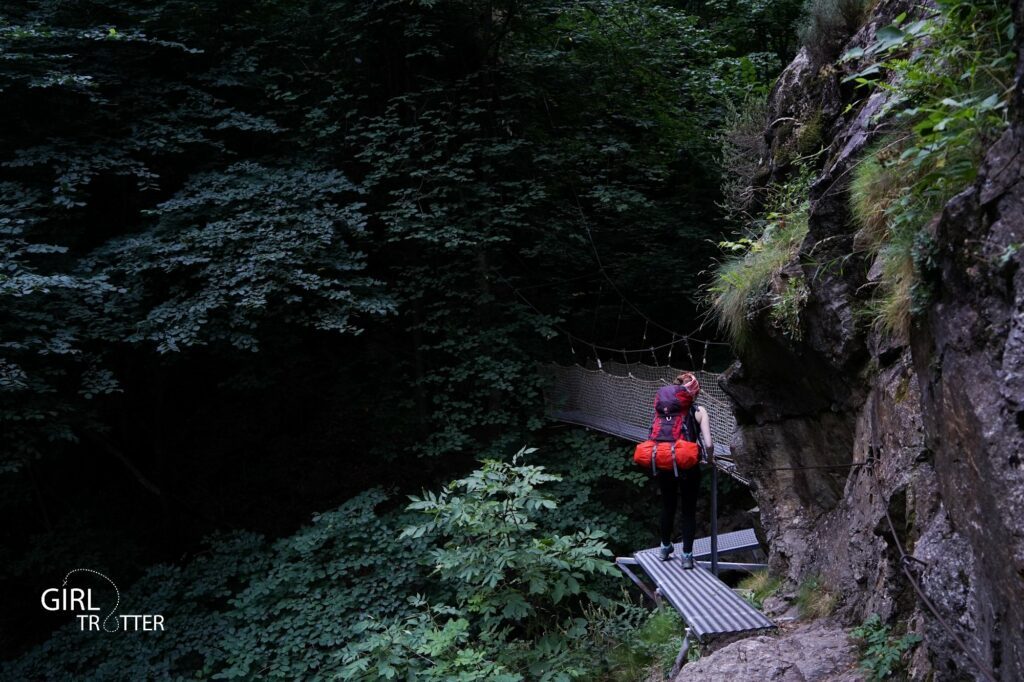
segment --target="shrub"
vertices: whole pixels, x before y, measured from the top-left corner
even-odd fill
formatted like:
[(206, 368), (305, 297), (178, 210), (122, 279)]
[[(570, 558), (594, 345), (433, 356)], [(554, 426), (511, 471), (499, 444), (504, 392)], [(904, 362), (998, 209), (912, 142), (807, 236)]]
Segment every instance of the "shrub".
[(345, 664), (337, 678), (359, 682), (372, 682), (385, 679), (412, 679), (439, 682), (458, 681), (521, 682), (524, 677), (496, 660), (496, 650), (474, 637), (470, 622), (449, 607), (428, 605), (421, 597), (414, 597), (409, 602), (420, 609), (418, 613), (396, 621), (381, 621), (366, 620), (361, 623), (362, 637), (342, 651), (341, 661)]
[(862, 24), (870, 5), (869, 0), (808, 0), (805, 5), (803, 23), (799, 31), (801, 43), (808, 49), (815, 63), (821, 65), (832, 61), (838, 56), (843, 46)]
[(721, 164), (724, 180), (722, 186), (723, 199), (722, 206), (729, 215), (737, 219), (747, 219), (757, 203), (757, 176), (765, 168), (765, 131), (768, 125), (767, 98), (764, 94), (759, 93), (750, 95), (737, 106), (727, 100), (729, 113), (724, 131), (721, 137)]
[(615, 573), (600, 531), (582, 530), (570, 535), (551, 532), (540, 521), (557, 507), (555, 500), (537, 488), (556, 479), (537, 467), (487, 461), (482, 468), (434, 493), (415, 498), (409, 510), (383, 511), (387, 495), (376, 489), (362, 493), (288, 537), (272, 542), (253, 534), (238, 533), (211, 538), (208, 550), (183, 566), (156, 566), (122, 594), (122, 607), (136, 613), (167, 613), (168, 631), (127, 646), (123, 637), (83, 637), (74, 621), (18, 660), (0, 664), (1, 679), (286, 679), (563, 680), (592, 677), (596, 663), (588, 647), (588, 609), (622, 610), (594, 588), (596, 577)]
[(539, 532), (538, 516), (557, 507), (556, 500), (538, 490), (536, 486), (560, 479), (537, 466), (523, 466), (488, 460), (481, 469), (444, 487), (439, 493), (426, 492), (422, 497), (413, 497), (409, 509), (421, 512), (430, 519), (404, 529), (402, 538), (441, 537), (444, 542), (430, 553), (437, 575), (454, 588), (457, 606), (476, 616), (482, 629), (516, 626), (531, 636), (541, 632), (553, 622), (573, 616), (572, 597), (586, 597), (598, 602), (602, 597), (585, 589), (586, 578), (602, 573), (615, 574), (602, 531), (585, 529), (568, 536)]
[[(400, 620), (367, 619), (360, 626), (367, 635), (341, 652), (343, 679), (372, 680), (384, 678), (433, 679), (566, 680), (592, 676), (594, 662), (584, 648), (589, 623), (582, 616), (589, 607), (610, 605), (609, 600), (589, 587), (594, 577), (615, 572), (601, 531), (585, 529), (568, 536), (545, 532), (538, 519), (558, 507), (554, 499), (538, 490), (539, 485), (559, 480), (539, 467), (489, 460), (480, 469), (436, 492), (413, 498), (407, 509), (423, 513), (427, 519), (404, 528), (401, 539), (434, 538), (439, 544), (429, 554), (440, 583), (451, 591), (450, 603), (414, 600), (418, 613)], [(533, 451), (523, 449), (516, 460)]]
[(298, 679), (329, 676), (338, 669), (338, 648), (361, 636), (360, 618), (405, 620), (411, 609), (404, 595), (435, 588), (417, 559), (427, 550), (428, 538), (397, 541), (403, 517), (376, 511), (387, 501), (383, 491), (373, 489), (356, 496), (336, 509), (315, 516), (312, 523), (290, 536), (272, 542), (252, 533), (223, 534), (210, 538), (204, 551), (184, 566), (156, 565), (120, 596), (122, 613), (166, 613), (168, 628), (144, 639), (117, 636), (99, 637), (83, 636), (74, 620), (18, 660), (0, 664), (0, 679)]
[[(559, 502), (558, 514), (547, 514), (539, 520), (545, 530), (558, 533), (569, 533), (586, 526), (603, 530), (614, 543), (613, 548), (631, 551), (651, 540), (650, 530), (645, 522), (650, 499), (644, 492), (648, 474), (638, 470), (621, 441), (580, 429), (567, 431), (551, 438), (547, 446), (530, 457), (530, 464), (544, 465), (546, 472), (559, 476), (560, 480), (548, 483), (544, 489)], [(578, 465), (582, 457), (588, 464), (584, 467)]]
[(609, 677), (617, 682), (629, 682), (640, 679), (659, 679), (670, 669), (681, 646), (684, 633), (683, 623), (674, 609), (666, 607), (651, 612), (639, 607), (629, 607), (630, 611), (620, 611), (589, 614), (589, 620), (596, 625), (592, 639), (593, 651), (606, 651)]
[(861, 654), (859, 666), (868, 676), (869, 682), (879, 682), (903, 672), (903, 660), (906, 653), (913, 649), (915, 645), (921, 641), (921, 636), (913, 633), (907, 633), (898, 638), (893, 634), (890, 626), (883, 624), (877, 614), (871, 614), (861, 626), (853, 630), (851, 634), (859, 640)]

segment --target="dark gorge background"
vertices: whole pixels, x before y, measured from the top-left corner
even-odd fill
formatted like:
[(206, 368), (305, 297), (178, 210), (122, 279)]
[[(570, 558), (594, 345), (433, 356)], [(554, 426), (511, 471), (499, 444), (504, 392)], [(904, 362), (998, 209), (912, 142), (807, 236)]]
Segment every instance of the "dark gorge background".
[[(718, 384), (735, 406), (731, 456), (751, 487), (720, 481), (720, 531), (759, 524), (769, 567), (734, 586), (780, 626), (771, 635), (699, 643), (677, 679), (937, 680), (1019, 679), (1024, 668), (1024, 570), (1020, 514), (1024, 340), (1024, 134), (1020, 3), (997, 0), (577, 1), (94, 2), (54, 0), (0, 5), (0, 659), (0, 680), (153, 679), (655, 680), (664, 677), (682, 643), (683, 625), (673, 608), (647, 608), (609, 560), (653, 543), (659, 502), (647, 475), (632, 468), (628, 443), (545, 420), (539, 364), (621, 360), (726, 370)], [(60, 586), (91, 589), (98, 609), (164, 616), (164, 632), (83, 632), (71, 613), (46, 611), (39, 595)], [(707, 476), (697, 532), (707, 529)]]
[[(38, 593), (77, 565), (107, 571), (124, 587), (146, 574), (133, 592), (137, 604), (161, 605), (174, 632), (127, 646), (70, 632), (71, 646), (47, 643), (10, 672), (17, 676), (88, 674), (104, 677), (339, 674), (340, 666), (366, 659), (366, 650), (331, 658), (354, 641), (373, 641), (355, 615), (367, 605), (385, 622), (418, 613), (404, 598), (431, 591), (429, 547), (395, 539), (409, 522), (405, 494), (431, 490), (528, 444), (540, 448), (526, 459), (565, 477), (547, 485), (561, 507), (552, 531), (604, 530), (616, 550), (650, 534), (654, 518), (624, 444), (544, 425), (535, 362), (594, 355), (560, 330), (616, 348), (663, 344), (673, 338), (635, 310), (676, 331), (690, 332), (703, 322), (698, 290), (730, 224), (721, 209), (720, 132), (750, 96), (761, 95), (797, 49), (798, 2), (350, 1), (329, 2), (7, 2), (0, 10), (0, 239), (4, 244), (0, 277), (0, 486), (2, 490), (0, 654), (13, 659), (43, 640), (62, 619), (39, 610)], [(534, 642), (534, 658), (564, 672), (579, 657), (566, 642), (536, 632), (502, 631), (509, 642)], [(334, 530), (316, 544), (310, 515), (328, 511)], [(615, 578), (597, 577), (592, 600), (620, 589)], [(713, 348), (709, 363), (720, 368), (731, 358)], [(336, 563), (368, 552), (370, 565)], [(291, 602), (290, 590), (310, 598), (308, 609)], [(331, 641), (313, 640), (334, 622)]]

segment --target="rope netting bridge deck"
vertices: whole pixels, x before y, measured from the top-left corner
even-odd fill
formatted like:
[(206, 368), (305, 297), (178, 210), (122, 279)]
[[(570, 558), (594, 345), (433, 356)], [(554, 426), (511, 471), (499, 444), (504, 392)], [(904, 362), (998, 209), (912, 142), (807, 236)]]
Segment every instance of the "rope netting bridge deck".
[[(539, 368), (545, 381), (545, 411), (549, 419), (583, 426), (635, 442), (647, 440), (653, 417), (653, 399), (658, 388), (673, 381), (683, 370), (674, 367), (604, 361), (598, 366), (544, 364)], [(718, 386), (719, 374), (702, 371), (693, 371), (701, 385), (698, 403), (704, 406), (711, 418), (711, 429), (719, 468), (746, 484), (747, 480), (736, 473), (730, 454), (730, 445), (736, 426), (732, 402)]]

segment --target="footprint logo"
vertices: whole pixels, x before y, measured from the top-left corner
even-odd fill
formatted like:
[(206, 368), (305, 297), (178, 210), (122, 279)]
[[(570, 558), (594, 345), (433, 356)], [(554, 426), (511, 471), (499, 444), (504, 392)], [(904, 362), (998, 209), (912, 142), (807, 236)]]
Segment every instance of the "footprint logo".
[(108, 581), (113, 587), (117, 596), (115, 605), (102, 622), (102, 627), (105, 632), (115, 632), (118, 630), (117, 619), (114, 620), (114, 626), (112, 629), (108, 628), (108, 621), (115, 616), (120, 602), (120, 592), (114, 581), (104, 574), (94, 570), (86, 568), (77, 568), (68, 572), (64, 578), (62, 588), (66, 587), (69, 579), (73, 574), (82, 572), (96, 575)]

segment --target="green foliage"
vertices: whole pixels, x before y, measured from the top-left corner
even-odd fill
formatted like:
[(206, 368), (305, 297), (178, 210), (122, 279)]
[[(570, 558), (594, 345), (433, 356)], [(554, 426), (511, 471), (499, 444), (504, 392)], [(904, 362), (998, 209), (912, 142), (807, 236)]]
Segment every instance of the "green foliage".
[[(382, 201), (376, 215), (387, 225), (393, 253), (408, 255), (387, 279), (397, 282), (401, 305), (419, 318), (410, 330), (421, 334), (425, 371), (415, 379), (424, 394), (438, 397), (422, 408), (424, 424), (441, 425), (426, 441), (430, 454), (475, 450), (489, 457), (503, 456), (520, 437), (525, 414), (535, 416), (539, 395), (529, 345), (553, 335), (551, 320), (510, 302), (508, 286), (544, 284), (543, 272), (569, 277), (593, 274), (590, 235), (605, 262), (614, 264), (618, 285), (631, 291), (650, 291), (649, 260), (634, 247), (640, 240), (661, 244), (668, 259), (676, 249), (692, 258), (712, 231), (695, 213), (697, 202), (712, 210), (704, 179), (715, 176), (714, 149), (705, 131), (721, 124), (724, 100), (758, 77), (741, 60), (719, 56), (722, 49), (690, 15), (653, 3), (604, 1), (530, 6), (510, 15), (516, 23), (503, 47), (501, 60), (452, 82), (435, 82), (395, 98), (372, 123), (355, 125), (345, 139), (368, 169), (365, 184)], [(569, 324), (582, 310), (567, 299), (585, 292), (556, 288), (546, 309), (562, 311)], [(677, 279), (656, 295), (684, 298), (695, 288), (695, 273)], [(681, 173), (679, 158), (688, 159)]]
[[(602, 327), (613, 315), (595, 277), (595, 249), (620, 287), (646, 308), (670, 298), (688, 306), (701, 268), (685, 267), (666, 284), (650, 277), (650, 245), (664, 260), (693, 265), (710, 254), (709, 239), (719, 233), (717, 139), (731, 102), (765, 88), (793, 48), (789, 27), (796, 2), (696, 2), (688, 11), (649, 0), (524, 3), (507, 0), (340, 0), (236, 4), (108, 0), (77, 4), (13, 0), (0, 11), (3, 107), (0, 113), (0, 281), (0, 473), (20, 470), (19, 485), (38, 473), (63, 484), (62, 462), (97, 470), (82, 482), (83, 498), (117, 531), (121, 507), (108, 511), (118, 459), (145, 488), (145, 505), (159, 496), (167, 524), (193, 503), (217, 521), (177, 524), (185, 547), (209, 525), (239, 524), (256, 502), (290, 531), (308, 493), (301, 481), (268, 500), (221, 492), (218, 483), (299, 470), (318, 483), (324, 499), (343, 499), (365, 480), (395, 473), (388, 461), (408, 452), (381, 442), (409, 442), (417, 454), (457, 458), (402, 468), (418, 481), (475, 457), (504, 457), (541, 421), (536, 359), (550, 355), (555, 325)], [(15, 667), (22, 679), (81, 676), (241, 678), (326, 676), (383, 656), (390, 637), (409, 629), (406, 668), (424, 676), (584, 675), (587, 657), (575, 644), (582, 613), (610, 580), (601, 532), (627, 544), (640, 533), (628, 515), (643, 501), (624, 453), (596, 439), (569, 437), (550, 458), (562, 480), (543, 480), (547, 496), (519, 490), (542, 507), (521, 511), (535, 528), (509, 528), (498, 574), (453, 515), (421, 538), (394, 538), (411, 521), (378, 510), (384, 494), (367, 493), (277, 543), (252, 535), (215, 538), (208, 553), (179, 567), (153, 568), (129, 595), (140, 611), (164, 609), (176, 630), (138, 650), (61, 632)], [(75, 526), (62, 517), (47, 535), (13, 522), (2, 550), (32, 545), (15, 568), (21, 575), (47, 562), (46, 539), (67, 538)], [(455, 488), (447, 494), (481, 515), (507, 491)], [(18, 519), (57, 514), (32, 496), (18, 496)], [(527, 289), (545, 315), (518, 302), (513, 291)], [(181, 546), (160, 540), (148, 555), (171, 556)], [(345, 649), (364, 636), (376, 649)], [(425, 557), (443, 568), (428, 580)], [(481, 644), (485, 627), (502, 634)]]
[(780, 291), (772, 296), (772, 305), (769, 315), (770, 322), (783, 333), (786, 337), (795, 341), (800, 341), (803, 336), (800, 320), (800, 313), (807, 299), (809, 292), (805, 279), (802, 275), (787, 277)]
[(256, 534), (238, 533), (210, 537), (206, 550), (184, 566), (155, 566), (122, 595), (122, 613), (160, 613), (166, 617), (166, 631), (150, 637), (84, 636), (74, 622), (59, 630), (43, 644), (0, 670), (0, 676), (16, 679), (129, 679), (162, 678), (250, 679), (261, 676), (296, 678), (323, 674), (338, 667), (338, 648), (361, 636), (360, 622), (368, 612), (377, 618), (403, 618), (415, 612), (404, 595), (429, 590), (433, 586), (419, 560), (427, 550), (427, 538), (397, 540), (400, 526), (409, 519), (374, 512), (386, 497), (378, 490), (365, 492), (333, 511), (315, 516), (312, 524), (293, 535), (271, 543)]
[(770, 53), (780, 66), (788, 63), (793, 57), (798, 46), (796, 39), (795, 24), (801, 14), (803, 0), (695, 0), (687, 4), (689, 10), (699, 15), (724, 43), (740, 54), (747, 53), (758, 56)]
[(470, 634), (470, 621), (459, 616), (457, 610), (446, 606), (430, 607), (421, 597), (413, 597), (410, 602), (417, 612), (403, 619), (392, 622), (363, 621), (359, 626), (361, 638), (346, 648), (342, 659), (347, 664), (338, 671), (342, 679), (368, 682), (393, 679), (416, 680), (458, 681), (492, 680), (504, 682), (522, 681), (522, 674), (512, 672), (493, 659), (496, 651), (485, 642), (479, 642)]
[(125, 341), (154, 343), (158, 352), (169, 352), (200, 344), (228, 344), (242, 350), (256, 350), (263, 323), (288, 317), (319, 329), (348, 334), (362, 329), (352, 318), (359, 314), (384, 314), (394, 309), (390, 299), (376, 292), (381, 283), (357, 274), (365, 268), (365, 256), (345, 242), (363, 234), (366, 221), (359, 196), (363, 191), (338, 172), (295, 167), (284, 169), (242, 161), (214, 173), (198, 173), (172, 198), (145, 212), (157, 219), (148, 233), (112, 240), (83, 262), (87, 268), (104, 268), (110, 281), (120, 287), (132, 304), (110, 303), (114, 310), (140, 306), (145, 318), (128, 321), (135, 330)]
[(882, 623), (877, 614), (871, 614), (863, 624), (852, 631), (852, 635), (860, 641), (861, 656), (859, 666), (867, 675), (870, 682), (879, 682), (899, 675), (903, 672), (905, 655), (915, 647), (922, 639), (919, 634), (907, 633), (899, 637), (894, 634), (890, 626)]
[(756, 608), (761, 609), (765, 599), (776, 594), (783, 583), (781, 578), (771, 575), (766, 569), (752, 574), (740, 581), (737, 587), (742, 593), (746, 593), (747, 600)]
[(615, 551), (630, 552), (650, 541), (650, 530), (643, 521), (649, 513), (649, 496), (646, 490), (647, 474), (636, 469), (630, 453), (621, 440), (598, 435), (584, 430), (572, 430), (549, 441), (542, 450), (528, 456), (531, 463), (543, 465), (547, 471), (559, 476), (560, 480), (547, 483), (546, 490), (559, 502), (559, 512), (543, 518), (542, 522), (547, 529), (561, 533), (569, 532), (587, 526), (604, 530)]
[(800, 125), (795, 134), (795, 148), (801, 159), (809, 159), (821, 151), (825, 140), (823, 126), (823, 111), (819, 108), (811, 113)]
[(589, 619), (593, 625), (592, 644), (594, 652), (606, 652), (608, 671), (607, 679), (617, 682), (630, 682), (655, 676), (663, 676), (672, 666), (682, 644), (684, 625), (674, 608), (666, 607), (651, 611), (636, 607), (630, 607), (619, 613), (608, 612), (589, 614)]
[(838, 600), (821, 582), (820, 578), (815, 575), (803, 581), (798, 587), (796, 602), (801, 619), (817, 619), (829, 616), (834, 610)]
[(765, 172), (767, 151), (764, 136), (765, 130), (769, 124), (767, 110), (767, 95), (762, 93), (749, 94), (737, 105), (730, 104), (730, 113), (721, 137), (721, 163), (723, 170), (723, 208), (732, 219), (739, 221), (748, 220), (757, 203), (757, 177)]
[[(856, 166), (850, 188), (851, 210), (858, 227), (854, 240), (855, 248), (865, 251), (879, 262), (878, 293), (868, 305), (863, 313), (887, 335), (900, 336), (906, 332), (910, 320), (912, 299), (920, 278), (913, 257), (913, 246), (920, 234), (921, 225), (905, 221), (896, 224), (891, 217), (908, 192), (908, 185), (914, 182), (916, 175), (913, 169), (904, 168), (898, 161), (903, 150), (904, 139), (890, 135), (876, 145)], [(932, 212), (939, 209), (938, 205), (931, 208)]]
[(573, 598), (582, 595), (595, 602), (602, 598), (583, 587), (589, 576), (601, 573), (614, 574), (614, 568), (606, 558), (611, 556), (602, 539), (607, 535), (601, 530), (582, 529), (571, 535), (541, 535), (536, 518), (545, 510), (556, 509), (557, 501), (537, 490), (537, 486), (558, 479), (537, 466), (516, 466), (495, 461), (486, 461), (482, 469), (443, 488), (439, 493), (427, 493), (421, 498), (415, 498), (408, 508), (429, 515), (430, 520), (404, 529), (402, 537), (418, 538), (438, 534), (447, 540), (431, 552), (436, 571), (453, 586), (458, 606), (473, 614), (482, 629), (492, 632), (516, 624), (530, 637), (538, 635), (539, 614), (562, 621), (571, 617)]
[[(57, 450), (53, 442), (104, 439), (109, 427), (98, 414), (128, 383), (126, 348), (181, 355), (200, 345), (226, 352), (257, 349), (263, 340), (301, 334), (301, 327), (350, 334), (361, 332), (368, 320), (393, 310), (393, 301), (366, 272), (366, 258), (357, 246), (367, 222), (361, 188), (341, 169), (301, 149), (300, 135), (289, 125), (298, 105), (274, 90), (288, 79), (298, 90), (321, 77), (284, 75), (301, 62), (276, 51), (296, 19), (266, 5), (240, 19), (224, 6), (193, 8), (171, 3), (91, 3), (89, 11), (73, 12), (56, 3), (6, 3), (0, 47), (14, 67), (0, 75), (0, 88), (8, 100), (0, 149), (3, 190), (1, 297), (10, 314), (0, 325), (6, 342), (0, 362), (0, 420), (4, 425), (2, 471)], [(262, 43), (254, 44), (250, 30), (263, 33)], [(208, 27), (224, 27), (215, 37)]]
[(906, 335), (914, 311), (926, 308), (932, 283), (926, 275), (928, 255), (926, 227), (950, 198), (974, 181), (983, 151), (1007, 124), (1007, 111), (1013, 65), (1012, 24), (1009, 8), (999, 2), (969, 3), (943, 1), (932, 16), (909, 23), (905, 14), (879, 31), (873, 44), (847, 52), (843, 60), (867, 62), (865, 67), (846, 79), (866, 88), (882, 88), (890, 92), (884, 113), (896, 121), (900, 129), (874, 147), (857, 167), (850, 191), (851, 209), (858, 224), (858, 244), (880, 257), (882, 275), (868, 314), (883, 331), (892, 336)]
[[(200, 353), (236, 359), (238, 350), (280, 350), (328, 334), (366, 338), (361, 351), (386, 357), (381, 401), (397, 405), (402, 416), (390, 433), (416, 437), (430, 455), (473, 452), (502, 457), (538, 422), (539, 393), (533, 366), (555, 324), (594, 319), (574, 296), (601, 297), (595, 286), (541, 295), (544, 316), (519, 304), (509, 289), (594, 273), (587, 230), (634, 299), (686, 298), (696, 287), (697, 267), (665, 286), (652, 284), (644, 241), (659, 244), (665, 259), (709, 256), (706, 239), (717, 233), (715, 135), (726, 117), (726, 103), (766, 84), (782, 64), (766, 51), (779, 49), (793, 3), (707, 3), (702, 17), (733, 13), (733, 29), (648, 0), (524, 3), (335, 0), (310, 6), (273, 1), (240, 13), (225, 5), (104, 0), (77, 14), (52, 3), (8, 2), (0, 47), (13, 67), (0, 76), (8, 135), (0, 143), (4, 209), (0, 232), (5, 252), (0, 293), (11, 313), (1, 330), (6, 341), (0, 368), (5, 470), (54, 450), (52, 443), (106, 437), (103, 411), (117, 391), (131, 390), (132, 367), (162, 363), (187, 371)], [(775, 37), (746, 44), (745, 28), (760, 23)], [(50, 113), (74, 111), (74, 122)]]
[(436, 492), (413, 498), (408, 512), (375, 512), (387, 498), (378, 490), (367, 492), (332, 511), (314, 516), (313, 524), (273, 544), (252, 533), (211, 537), (207, 551), (183, 567), (157, 566), (123, 594), (124, 608), (136, 613), (165, 613), (168, 629), (159, 637), (144, 639), (82, 637), (75, 624), (62, 629), (40, 647), (3, 669), (3, 674), (22, 679), (53, 679), (65, 676), (88, 679), (200, 676), (209, 679), (291, 678), (339, 675), (346, 679), (530, 679), (559, 680), (589, 677), (596, 665), (586, 644), (599, 634), (586, 613), (633, 613), (593, 589), (594, 578), (614, 573), (602, 531), (584, 529), (567, 536), (544, 531), (543, 516), (556, 514), (557, 502), (537, 488), (558, 480), (538, 467), (488, 461), (482, 468)]
[[(754, 222), (742, 242), (721, 242), (720, 247), (732, 252), (716, 269), (714, 281), (708, 288), (708, 300), (721, 328), (725, 331), (736, 346), (743, 347), (750, 342), (749, 334), (750, 322), (763, 311), (772, 308), (774, 302), (768, 296), (775, 280), (781, 272), (795, 257), (807, 232), (807, 204), (806, 193), (810, 175), (804, 171), (798, 178), (777, 189), (765, 217)], [(779, 305), (789, 306), (777, 315), (788, 328), (798, 320), (799, 306), (802, 300), (799, 289), (788, 290), (788, 287), (778, 294)]]
[(230, 602), (236, 626), (224, 643), (224, 655), (229, 666), (217, 673), (220, 678), (248, 678), (261, 670), (273, 676), (291, 677), (305, 675), (327, 666), (337, 647), (360, 633), (355, 622), (370, 604), (377, 618), (403, 615), (408, 607), (404, 596), (426, 588), (420, 557), (427, 551), (425, 540), (396, 541), (399, 519), (375, 515), (372, 508), (385, 500), (380, 491), (362, 495), (334, 511), (314, 516), (314, 524), (274, 545), (271, 567)]
[(854, 239), (854, 247), (876, 255), (886, 241), (888, 230), (887, 210), (899, 197), (903, 190), (902, 179), (896, 166), (889, 162), (900, 155), (900, 138), (891, 135), (873, 146), (856, 165), (850, 187), (850, 207), (858, 229)]
[(827, 146), (824, 139), (823, 120), (823, 112), (819, 107), (804, 114), (801, 120), (791, 120), (776, 125), (772, 132), (774, 140), (772, 150), (772, 161), (776, 172), (784, 168), (787, 173), (792, 166), (799, 172), (801, 168), (815, 165), (819, 156), (823, 154)]
[[(408, 508), (422, 513), (429, 519), (406, 527), (400, 537), (413, 539), (432, 537), (439, 542), (429, 555), (443, 587), (450, 587), (451, 606), (415, 602), (422, 612), (399, 628), (383, 621), (360, 624), (368, 636), (345, 651), (343, 675), (353, 679), (416, 678), (426, 670), (433, 680), (456, 673), (466, 679), (482, 666), (509, 679), (565, 680), (588, 676), (591, 664), (580, 645), (589, 626), (580, 609), (588, 604), (607, 605), (609, 600), (587, 586), (596, 575), (615, 573), (601, 531), (585, 529), (568, 536), (544, 532), (538, 519), (556, 509), (556, 502), (536, 487), (558, 480), (541, 467), (486, 461), (481, 469), (442, 488), (441, 492), (414, 497)], [(525, 448), (516, 458), (530, 454)]]

